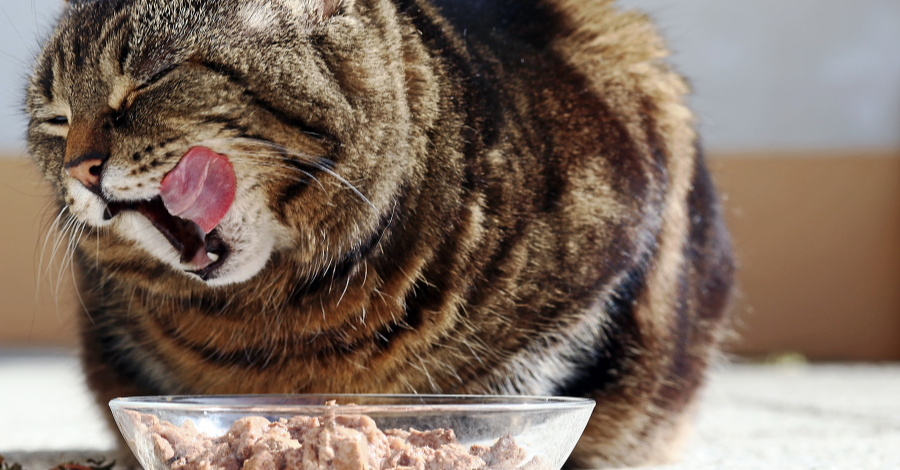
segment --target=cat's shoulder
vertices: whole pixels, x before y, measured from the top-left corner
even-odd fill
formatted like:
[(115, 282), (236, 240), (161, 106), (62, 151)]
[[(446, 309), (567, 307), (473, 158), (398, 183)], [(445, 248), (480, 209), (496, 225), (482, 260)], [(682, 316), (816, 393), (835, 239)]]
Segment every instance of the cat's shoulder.
[[(605, 89), (612, 85), (617, 89), (630, 89), (669, 101), (680, 101), (688, 88), (682, 77), (672, 71), (663, 59), (670, 54), (665, 42), (650, 18), (642, 12), (622, 9), (612, 0), (429, 0), (443, 20), (450, 24), (472, 53), (473, 46), (490, 49), (494, 59), (503, 64), (521, 60), (522, 54), (542, 54), (553, 55), (577, 70), (598, 88)], [(413, 4), (414, 0), (401, 0)]]
[(561, 38), (572, 38), (586, 45), (600, 41), (609, 35), (615, 35), (616, 45), (626, 45), (634, 51), (652, 55), (665, 54), (665, 46), (649, 18), (641, 12), (621, 9), (611, 0), (430, 0), (430, 4), (434, 6), (441, 16), (464, 35), (473, 34), (518, 39), (540, 47), (551, 46)]

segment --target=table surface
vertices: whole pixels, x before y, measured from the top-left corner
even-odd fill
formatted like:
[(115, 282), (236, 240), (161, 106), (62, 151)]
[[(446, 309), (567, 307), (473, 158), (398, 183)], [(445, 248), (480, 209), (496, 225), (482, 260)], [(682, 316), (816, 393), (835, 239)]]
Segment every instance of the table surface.
[[(900, 365), (742, 365), (730, 364), (715, 368), (704, 392), (693, 435), (679, 464), (655, 467), (659, 470), (741, 470), (773, 469), (796, 470), (865, 469), (900, 469)], [(107, 456), (115, 441), (83, 384), (77, 360), (68, 352), (1, 351), (0, 359), (0, 452), (9, 460), (22, 462), (27, 469), (46, 470), (63, 459)], [(61, 423), (51, 434), (44, 426), (51, 420)]]

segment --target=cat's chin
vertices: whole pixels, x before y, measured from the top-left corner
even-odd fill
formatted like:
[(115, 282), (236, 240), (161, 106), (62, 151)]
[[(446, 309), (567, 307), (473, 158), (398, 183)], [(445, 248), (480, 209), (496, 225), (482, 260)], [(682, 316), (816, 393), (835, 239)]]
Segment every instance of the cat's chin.
[(256, 241), (251, 247), (232, 247), (228, 256), (222, 263), (216, 262), (202, 272), (189, 274), (199, 277), (210, 287), (219, 287), (246, 282), (254, 278), (266, 265), (273, 250), (274, 240), (269, 237)]
[(150, 256), (160, 261), (186, 276), (203, 282), (210, 287), (220, 287), (249, 281), (264, 268), (270, 257), (276, 240), (265, 231), (251, 231), (246, 227), (237, 227), (225, 222), (207, 236), (207, 246), (215, 245), (208, 253), (211, 263), (198, 265), (190, 261), (185, 262), (182, 257), (182, 253), (176, 249), (164, 233), (147, 217), (137, 211), (124, 211), (117, 214), (114, 218), (113, 230), (124, 238), (133, 242)]

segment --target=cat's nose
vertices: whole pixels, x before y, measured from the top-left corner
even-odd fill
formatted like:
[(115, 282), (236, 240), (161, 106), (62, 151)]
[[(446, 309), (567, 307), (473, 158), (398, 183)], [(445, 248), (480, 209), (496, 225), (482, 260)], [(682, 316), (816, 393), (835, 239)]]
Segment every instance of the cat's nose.
[(74, 118), (70, 126), (67, 136), (64, 167), (67, 174), (80, 182), (88, 189), (95, 193), (100, 194), (100, 185), (105, 162), (109, 159), (110, 153), (109, 135), (104, 125), (103, 116), (92, 118)]
[(66, 171), (68, 175), (78, 180), (89, 190), (96, 191), (100, 190), (100, 179), (104, 164), (107, 159), (106, 156), (98, 152), (91, 152), (80, 157), (66, 164)]

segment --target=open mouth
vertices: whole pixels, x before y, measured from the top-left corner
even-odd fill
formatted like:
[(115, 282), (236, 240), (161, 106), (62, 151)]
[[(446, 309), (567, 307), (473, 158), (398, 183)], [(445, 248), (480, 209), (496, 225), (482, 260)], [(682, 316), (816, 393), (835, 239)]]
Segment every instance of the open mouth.
[(207, 281), (224, 262), (229, 253), (228, 247), (219, 235), (218, 230), (214, 229), (207, 234), (193, 221), (171, 215), (164, 204), (160, 196), (147, 201), (129, 202), (110, 202), (107, 206), (104, 217), (107, 221), (123, 211), (132, 210), (144, 215), (152, 224), (180, 254), (180, 260), (183, 265), (193, 267), (189, 271)]
[(224, 262), (229, 252), (228, 248), (218, 233), (217, 227), (228, 211), (234, 199), (236, 186), (233, 168), (227, 157), (204, 147), (192, 147), (181, 159), (174, 169), (169, 172), (160, 183), (160, 195), (147, 201), (109, 201), (104, 216), (108, 221), (124, 210), (133, 210), (145, 216), (180, 254), (180, 262), (186, 270), (195, 274), (207, 281)]

